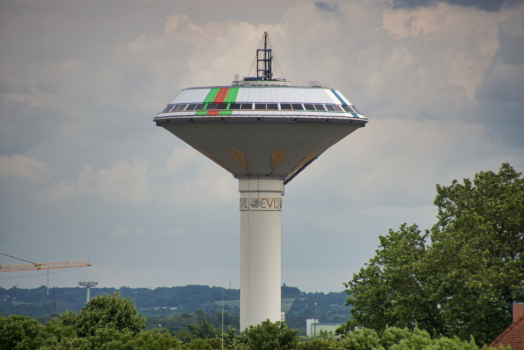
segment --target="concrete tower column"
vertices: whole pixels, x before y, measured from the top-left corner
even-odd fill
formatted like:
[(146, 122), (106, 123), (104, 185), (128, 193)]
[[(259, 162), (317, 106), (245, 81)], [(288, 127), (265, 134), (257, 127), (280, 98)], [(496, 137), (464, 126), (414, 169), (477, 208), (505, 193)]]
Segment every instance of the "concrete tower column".
[(259, 178), (245, 178), (239, 180), (241, 228), (241, 279), (240, 302), (240, 327), (242, 331), (251, 325), (257, 325), (268, 318), (273, 322), (281, 320), (281, 219), (283, 184), (282, 179)]

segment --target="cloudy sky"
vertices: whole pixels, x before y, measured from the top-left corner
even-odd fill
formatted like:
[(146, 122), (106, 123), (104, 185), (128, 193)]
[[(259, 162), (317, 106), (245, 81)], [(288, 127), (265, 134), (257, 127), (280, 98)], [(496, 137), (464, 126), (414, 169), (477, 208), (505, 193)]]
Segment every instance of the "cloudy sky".
[[(285, 77), (295, 85), (307, 85), (309, 80), (323, 81), (340, 91), (368, 117), (369, 123), (329, 150), (287, 186), (283, 204), (282, 282), (309, 291), (342, 291), (343, 285), (374, 253), (381, 235), (405, 222), (429, 229), (435, 221), (435, 185), (472, 176), (482, 170), (496, 170), (507, 161), (518, 171), (524, 171), (524, 5), (523, 1), (461, 0), (375, 0), (305, 1), (199, 0), (4, 0), (0, 5), (0, 252), (35, 262), (90, 260), (94, 266), (73, 270), (52, 270), (50, 286), (74, 287), (81, 280), (96, 280), (103, 286), (155, 287), (200, 284), (239, 287), (239, 219), (237, 182), (230, 174), (151, 121), (183, 87), (230, 84), (235, 74), (243, 76), (248, 72), (263, 32), (268, 31)], [(45, 271), (0, 275), (0, 287), (36, 287), (46, 283)], [(0, 255), (0, 264), (15, 264), (19, 261)]]

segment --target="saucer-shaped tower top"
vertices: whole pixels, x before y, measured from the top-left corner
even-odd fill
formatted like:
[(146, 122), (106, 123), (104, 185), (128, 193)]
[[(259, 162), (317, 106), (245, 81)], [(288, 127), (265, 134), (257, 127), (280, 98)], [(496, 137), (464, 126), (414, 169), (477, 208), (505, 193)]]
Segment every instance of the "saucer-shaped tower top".
[(274, 79), (272, 71), (274, 57), (271, 48), (267, 49), (267, 32), (262, 40), (266, 42), (263, 49), (258, 49), (256, 58), (257, 76), (234, 80), (230, 86), (195, 87), (182, 90), (154, 120), (158, 125), (163, 127), (239, 178), (253, 177), (262, 178), (281, 178), (285, 183), (290, 181), (294, 176), (334, 144), (360, 127), (366, 126), (367, 120), (339, 90), (327, 88), (322, 84), (311, 82), (308, 87), (292, 86), (284, 79)]

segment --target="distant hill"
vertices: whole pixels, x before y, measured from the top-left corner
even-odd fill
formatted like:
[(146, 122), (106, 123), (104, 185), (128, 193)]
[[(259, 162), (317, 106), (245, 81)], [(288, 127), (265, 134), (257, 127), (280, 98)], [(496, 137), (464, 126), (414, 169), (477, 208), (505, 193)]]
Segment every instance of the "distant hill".
[[(91, 288), (91, 297), (106, 293), (111, 294), (115, 292), (135, 302), (137, 310), (152, 322), (158, 324), (169, 324), (168, 318), (201, 310), (208, 314), (214, 314), (221, 311), (222, 305), (224, 299), (224, 311), (229, 315), (238, 317), (239, 309), (240, 289), (226, 289), (222, 287), (194, 285), (172, 287), (161, 287), (153, 289), (143, 288)], [(305, 332), (305, 318), (314, 318), (316, 304), (316, 315), (322, 322), (337, 323), (345, 322), (349, 318), (348, 309), (344, 304), (346, 297), (345, 292), (333, 293), (306, 293), (295, 287), (291, 287), (284, 284), (281, 289), (282, 293), (282, 308), (286, 313), (286, 322), (289, 326)], [(15, 314), (20, 315), (27, 315), (37, 319), (44, 323), (51, 319), (53, 289), (47, 296), (47, 290), (45, 286), (33, 289), (24, 289), (13, 287), (9, 289), (0, 288), (0, 315), (7, 316)], [(54, 292), (56, 297), (56, 306), (58, 314), (68, 310), (79, 312), (86, 302), (86, 289), (78, 286), (73, 288), (56, 288)]]

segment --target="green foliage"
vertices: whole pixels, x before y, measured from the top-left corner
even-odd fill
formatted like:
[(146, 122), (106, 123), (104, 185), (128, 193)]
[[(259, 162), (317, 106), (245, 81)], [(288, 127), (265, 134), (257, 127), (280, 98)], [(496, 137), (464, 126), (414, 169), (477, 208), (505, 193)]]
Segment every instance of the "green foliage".
[(348, 333), (343, 342), (343, 348), (350, 350), (368, 350), (381, 349), (380, 342), (380, 338), (375, 330), (367, 329), (363, 329)]
[(91, 350), (95, 349), (100, 350), (172, 350), (180, 349), (180, 344), (177, 339), (172, 337), (168, 333), (148, 332), (141, 332), (134, 334), (127, 332), (120, 332), (113, 329), (106, 328), (106, 329), (101, 328), (96, 330), (95, 336), (79, 338), (75, 336), (68, 338), (64, 338), (57, 342), (50, 342), (38, 350), (68, 350), (70, 349)]
[[(524, 301), (524, 179), (508, 164), (503, 164), (498, 174), (489, 171), (476, 174), (474, 180), (464, 179), (463, 185), (454, 180), (449, 187), (437, 185), (437, 194), (434, 204), (438, 206), (438, 221), (431, 231), (421, 232), (416, 225), (401, 225), (398, 231), (390, 230), (388, 236), (380, 236), (380, 245), (374, 257), (346, 284), (348, 297), (346, 303), (353, 306), (351, 310), (352, 318), (338, 330), (338, 334), (346, 334), (356, 327), (367, 327), (383, 332), (388, 325), (412, 330), (417, 327), (433, 334), (468, 340), (471, 334), (481, 345), (493, 341), (511, 322), (511, 306), (514, 301)], [(427, 239), (431, 239), (432, 245), (428, 246)]]
[[(193, 324), (197, 323), (197, 317), (193, 313), (200, 309), (204, 311), (206, 320), (216, 329), (220, 329), (222, 324), (221, 309), (224, 303), (224, 327), (240, 328), (239, 317), (239, 290), (214, 287), (189, 285), (169, 288), (164, 287), (153, 289), (123, 287), (119, 289), (109, 288), (92, 288), (90, 293), (93, 297), (118, 291), (125, 298), (136, 301), (137, 309), (147, 320), (147, 329), (155, 328), (160, 324), (172, 333), (186, 328), (188, 324)], [(285, 285), (281, 287), (282, 298), (289, 298), (283, 301), (283, 311), (286, 311), (286, 324), (292, 328), (299, 329), (299, 334), (306, 335), (306, 319), (315, 317), (314, 303), (317, 303), (316, 316), (327, 323), (341, 323), (347, 320), (348, 308), (344, 305), (346, 298), (345, 292), (319, 293), (311, 293), (301, 292), (298, 288)], [(44, 324), (51, 320), (52, 297), (47, 295), (45, 286), (33, 289), (21, 289), (14, 287), (7, 289), (0, 287), (0, 315), (24, 314), (32, 317)], [(67, 310), (72, 310), (78, 314), (85, 305), (85, 288), (56, 288), (56, 301), (58, 314), (62, 314)], [(222, 297), (227, 300), (222, 302)]]
[(194, 335), (194, 338), (205, 339), (213, 338), (220, 333), (214, 329), (213, 325), (208, 322), (205, 317), (205, 313), (201, 310), (197, 310), (195, 313), (198, 319), (197, 324), (191, 324), (187, 326), (189, 332)]
[(281, 298), (300, 298), (302, 293), (301, 293), (300, 289), (296, 287), (290, 287), (285, 285), (287, 284), (284, 283), (281, 288)]
[[(199, 319), (205, 319), (207, 323), (213, 326), (217, 333), (219, 328), (221, 330), (222, 322), (222, 313), (210, 314), (205, 313), (201, 310), (197, 310), (194, 314), (190, 313), (183, 313), (183, 314), (171, 317), (157, 318), (155, 317), (147, 319), (146, 324), (148, 329), (156, 328), (160, 323), (164, 329), (168, 329), (170, 333), (175, 333), (184, 330), (188, 331), (188, 325), (196, 325), (199, 323)], [(233, 328), (239, 328), (239, 315), (231, 315), (225, 312), (224, 315), (224, 326), (226, 330), (230, 326)], [(213, 337), (210, 333), (208, 337)]]
[(250, 326), (245, 332), (247, 339), (247, 343), (252, 349), (261, 350), (288, 350), (293, 349), (297, 346), (298, 342), (295, 336), (298, 331), (287, 327), (285, 323), (280, 321), (272, 323), (269, 319), (256, 326)]
[(439, 207), (437, 224), (433, 228), (431, 236), (434, 245), (427, 256), (433, 267), (428, 273), (438, 273), (440, 281), (433, 288), (433, 293), (438, 296), (439, 310), (445, 322), (445, 328), (442, 333), (449, 336), (456, 335), (463, 339), (468, 339), (470, 334), (482, 342), (488, 342), (496, 338), (511, 322), (512, 302), (524, 300), (524, 179), (509, 164), (503, 164), (498, 174), (491, 172), (482, 172), (476, 175), (472, 183), (469, 179), (464, 179), (464, 184), (460, 184), (455, 181), (448, 187), (437, 186), (437, 196), (434, 203)]
[(201, 339), (195, 339), (188, 343), (183, 345), (182, 349), (185, 350), (213, 350), (213, 347), (207, 342)]
[(206, 342), (214, 349), (221, 349), (222, 347), (222, 339), (220, 338), (211, 338), (206, 340)]
[[(161, 330), (143, 331), (136, 333), (126, 330), (120, 331), (113, 328), (97, 328), (94, 335), (79, 337), (71, 326), (65, 326), (59, 321), (53, 321), (44, 326), (26, 316), (13, 316), (7, 319), (0, 316), (0, 350), (182, 350), (206, 350), (221, 349), (223, 341), (219, 338), (194, 339), (181, 346), (177, 338), (171, 336), (165, 329)], [(342, 341), (338, 339), (307, 338), (299, 344), (295, 330), (290, 329), (282, 322), (273, 323), (268, 320), (255, 327), (251, 327), (239, 335), (231, 327), (224, 337), (224, 349), (239, 350), (272, 350), (276, 349), (297, 350), (458, 350), (479, 350), (473, 339), (464, 342), (457, 337), (450, 338), (442, 337), (431, 339), (428, 332), (416, 328), (412, 331), (407, 328), (403, 329), (388, 327), (380, 334), (373, 330), (365, 329), (349, 332)], [(510, 346), (499, 350), (510, 350)]]
[(138, 316), (132, 302), (125, 298), (119, 297), (118, 293), (113, 293), (115, 294), (98, 296), (91, 299), (82, 310), (79, 315), (75, 315), (74, 312), (66, 312), (60, 316), (60, 321), (67, 326), (72, 326), (80, 337), (84, 337), (90, 335), (95, 335), (97, 330), (106, 328), (118, 331), (128, 331), (134, 333), (138, 333), (145, 328), (145, 320), (142, 316)]
[[(215, 287), (195, 285), (187, 285), (189, 286), (161, 287), (155, 289), (123, 287), (119, 289), (111, 288), (91, 288), (91, 297), (119, 292), (121, 296), (131, 300), (136, 300), (137, 309), (146, 317), (172, 316), (186, 312), (193, 312), (198, 309), (202, 309), (209, 313), (219, 310), (221, 306), (215, 303), (221, 300), (239, 300), (241, 292), (237, 289), (226, 289), (222, 287)], [(0, 315), (8, 316), (14, 314), (24, 314), (36, 318), (50, 315), (52, 306), (52, 293), (48, 294), (45, 286), (32, 289), (22, 289), (15, 287), (7, 289), (0, 287)], [(73, 288), (56, 288), (57, 310), (59, 314), (67, 309), (76, 311), (78, 313), (85, 304), (86, 288), (75, 287)], [(231, 308), (229, 313), (233, 314), (238, 313), (238, 308)], [(21, 305), (15, 302), (24, 302)]]
[(45, 327), (37, 321), (27, 316), (18, 316), (14, 315), (7, 318), (0, 316), (0, 350), (35, 350), (44, 344), (46, 336)]
[(324, 330), (320, 329), (319, 332), (318, 338), (320, 338), (324, 340), (331, 340), (335, 339), (335, 334), (331, 331)]
[(295, 348), (298, 350), (335, 350), (340, 348), (341, 347), (341, 343), (340, 342), (333, 339), (329, 340), (327, 340), (320, 338), (315, 338), (317, 339), (309, 340), (305, 341), (298, 344), (299, 345)]
[(381, 331), (389, 325), (413, 329), (416, 323), (420, 328), (440, 331), (440, 325), (435, 317), (438, 312), (432, 289), (427, 288), (428, 280), (427, 269), (423, 261), (428, 248), (425, 243), (428, 233), (422, 234), (416, 225), (408, 226), (404, 223), (397, 232), (390, 229), (388, 236), (379, 236), (380, 242), (380, 248), (369, 262), (359, 273), (354, 275), (353, 280), (346, 284), (349, 296), (346, 303), (354, 306), (351, 310), (352, 320), (348, 321), (346, 331), (350, 330), (355, 326), (360, 326)]
[[(342, 343), (342, 348), (349, 350), (480, 350), (473, 339), (469, 341), (460, 340), (458, 337), (449, 338), (443, 337), (432, 339), (429, 333), (423, 330), (416, 328), (412, 331), (406, 328), (402, 329), (388, 326), (380, 336), (375, 330), (366, 329), (358, 330), (348, 333)], [(506, 348), (500, 348), (500, 350), (510, 350), (509, 346)], [(486, 350), (486, 345), (481, 349)]]

